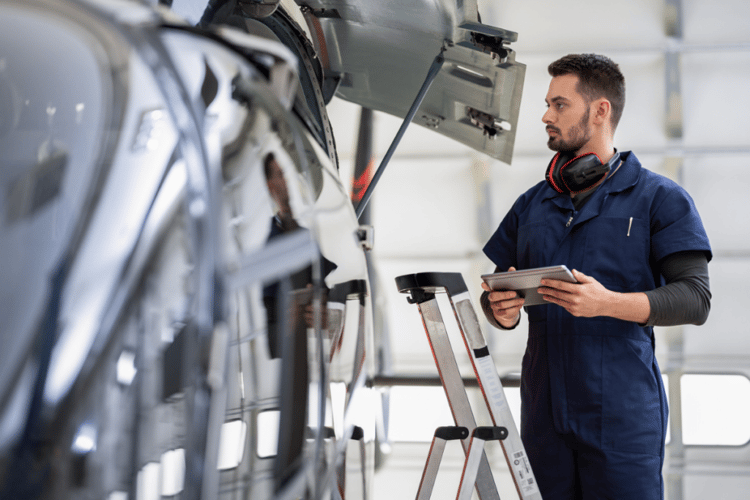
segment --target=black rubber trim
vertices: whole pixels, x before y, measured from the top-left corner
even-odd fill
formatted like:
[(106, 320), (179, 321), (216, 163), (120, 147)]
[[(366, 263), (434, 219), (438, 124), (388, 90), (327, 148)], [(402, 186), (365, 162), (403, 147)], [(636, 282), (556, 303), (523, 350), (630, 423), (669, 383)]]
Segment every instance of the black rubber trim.
[(433, 293), (437, 291), (445, 290), (451, 295), (456, 295), (468, 291), (465, 281), (460, 273), (434, 272), (424, 272), (413, 274), (403, 275), (395, 278), (399, 292), (403, 293), (407, 293), (415, 289), (421, 289)]
[(332, 301), (341, 303), (345, 303), (350, 298), (358, 297), (362, 301), (367, 294), (367, 285), (365, 280), (361, 280), (352, 280), (335, 285), (328, 293), (328, 301)]
[(363, 428), (359, 426), (354, 426), (352, 430), (352, 434), (350, 439), (355, 440), (362, 440), (364, 436)]
[(474, 354), (476, 358), (481, 358), (490, 355), (490, 354), (489, 350), (487, 346), (478, 349), (474, 349)]
[(441, 439), (446, 440), (450, 440), (465, 439), (469, 436), (469, 432), (466, 427), (458, 426), (444, 426), (438, 427), (435, 431), (434, 436)]
[(472, 436), (486, 441), (495, 440), (503, 440), (507, 438), (508, 434), (507, 428), (498, 426), (485, 426), (483, 427), (476, 427), (473, 432)]

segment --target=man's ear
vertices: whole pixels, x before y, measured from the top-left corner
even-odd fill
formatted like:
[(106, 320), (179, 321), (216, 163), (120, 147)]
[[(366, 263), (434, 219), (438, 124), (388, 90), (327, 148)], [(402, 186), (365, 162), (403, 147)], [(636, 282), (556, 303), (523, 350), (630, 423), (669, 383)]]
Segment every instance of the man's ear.
[(592, 103), (593, 110), (594, 123), (598, 125), (609, 123), (610, 119), (611, 111), (611, 103), (607, 99), (602, 97), (596, 100)]

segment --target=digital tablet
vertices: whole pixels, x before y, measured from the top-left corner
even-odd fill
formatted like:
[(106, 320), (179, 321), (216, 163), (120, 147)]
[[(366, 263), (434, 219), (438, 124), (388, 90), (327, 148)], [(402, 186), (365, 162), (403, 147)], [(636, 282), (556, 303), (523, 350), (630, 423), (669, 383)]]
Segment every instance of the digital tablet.
[(494, 290), (511, 290), (516, 291), (519, 295), (525, 299), (524, 306), (544, 304), (548, 304), (537, 291), (541, 284), (541, 279), (546, 278), (553, 279), (575, 283), (577, 282), (568, 268), (564, 265), (553, 266), (538, 268), (515, 271), (503, 272), (482, 275), (481, 278)]

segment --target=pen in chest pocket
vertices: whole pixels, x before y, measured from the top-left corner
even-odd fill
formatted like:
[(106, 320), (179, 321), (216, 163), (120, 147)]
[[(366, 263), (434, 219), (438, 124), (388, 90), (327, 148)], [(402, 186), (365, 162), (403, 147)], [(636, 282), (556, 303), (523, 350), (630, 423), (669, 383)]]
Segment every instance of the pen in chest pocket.
[(631, 236), (630, 235), (633, 219), (633, 217), (630, 217), (628, 227), (627, 233), (627, 237)]

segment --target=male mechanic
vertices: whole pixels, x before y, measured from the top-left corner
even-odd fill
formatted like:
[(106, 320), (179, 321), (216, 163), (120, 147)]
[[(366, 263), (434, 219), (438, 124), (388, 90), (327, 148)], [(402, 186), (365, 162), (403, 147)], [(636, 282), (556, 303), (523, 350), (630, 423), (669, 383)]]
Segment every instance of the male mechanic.
[[(567, 55), (547, 67), (552, 78), (546, 98), (548, 109), (544, 115), (549, 148), (556, 152), (543, 180), (519, 197), (483, 250), (501, 271), (565, 264), (571, 270), (578, 283), (544, 279), (539, 290), (549, 304), (527, 307), (529, 338), (522, 366), (521, 395), (521, 435), (544, 499), (663, 499), (662, 469), (668, 409), (660, 372), (654, 353), (653, 325), (704, 324), (709, 311), (711, 298), (707, 265), (712, 253), (702, 222), (690, 196), (677, 184), (642, 167), (633, 152), (618, 152), (613, 145), (613, 136), (624, 108), (625, 80), (616, 63), (601, 55)], [(488, 320), (497, 328), (512, 329), (519, 323), (524, 300), (512, 291), (490, 291), (485, 283), (481, 302)]]

